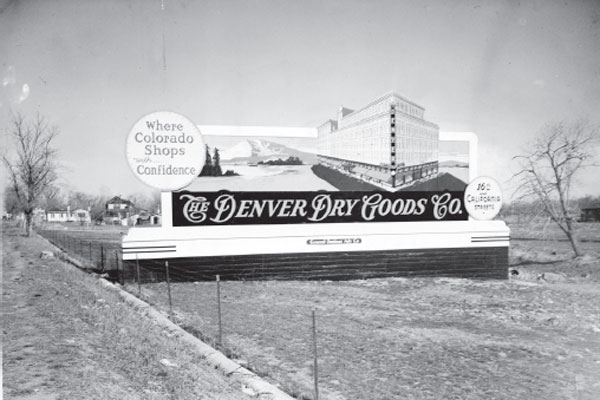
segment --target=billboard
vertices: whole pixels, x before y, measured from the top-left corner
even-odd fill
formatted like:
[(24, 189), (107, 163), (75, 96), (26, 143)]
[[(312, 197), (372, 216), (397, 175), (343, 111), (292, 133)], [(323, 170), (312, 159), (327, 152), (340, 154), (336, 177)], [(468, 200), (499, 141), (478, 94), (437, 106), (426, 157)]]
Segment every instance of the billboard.
[(423, 119), (423, 109), (410, 102), (403, 109), (401, 97), (391, 93), (356, 111), (342, 108), (337, 120), (331, 120), (316, 128), (217, 126), (200, 125), (205, 160), (197, 177), (182, 189), (162, 192), (162, 227), (158, 229), (132, 229), (123, 241), (123, 256), (126, 263), (148, 263), (148, 267), (169, 259), (169, 265), (181, 267), (200, 280), (218, 273), (223, 279), (345, 279), (390, 276), (445, 276), (507, 278), (509, 231), (503, 221), (492, 221), (501, 204), (498, 187), (480, 176), (476, 187), (468, 184), (477, 178), (477, 136), (468, 132), (440, 132), (437, 126)]

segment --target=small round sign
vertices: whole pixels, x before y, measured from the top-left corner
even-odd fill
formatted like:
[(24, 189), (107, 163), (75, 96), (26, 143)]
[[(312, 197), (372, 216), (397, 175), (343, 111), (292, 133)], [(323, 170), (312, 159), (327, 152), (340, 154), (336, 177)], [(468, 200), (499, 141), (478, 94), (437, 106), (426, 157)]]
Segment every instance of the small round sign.
[(480, 176), (471, 181), (465, 190), (464, 199), (465, 208), (470, 216), (478, 220), (491, 220), (498, 214), (502, 206), (502, 194), (499, 184), (492, 178), (484, 176)]
[(161, 111), (146, 115), (136, 122), (129, 134), (127, 141), (127, 159), (132, 170), (139, 179), (148, 185), (163, 191), (177, 190), (189, 185), (200, 173), (205, 161), (205, 149), (200, 131), (194, 123), (187, 118), (177, 113), (166, 111)]

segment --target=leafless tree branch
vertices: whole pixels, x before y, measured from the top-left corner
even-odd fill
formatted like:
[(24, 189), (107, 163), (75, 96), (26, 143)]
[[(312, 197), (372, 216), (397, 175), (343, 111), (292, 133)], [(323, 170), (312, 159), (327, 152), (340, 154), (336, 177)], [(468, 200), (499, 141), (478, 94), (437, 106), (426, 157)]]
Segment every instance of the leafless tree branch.
[(512, 176), (519, 182), (515, 193), (519, 199), (534, 198), (540, 202), (544, 211), (552, 221), (554, 221), (565, 234), (571, 243), (575, 256), (580, 256), (575, 233), (575, 219), (572, 214), (570, 193), (574, 182), (574, 178), (579, 171), (594, 164), (597, 148), (600, 143), (600, 130), (598, 126), (594, 126), (582, 121), (573, 123), (561, 122), (546, 126), (541, 135), (537, 137), (526, 152), (512, 158), (520, 164), (520, 170)]
[(29, 123), (22, 114), (14, 114), (12, 118), (8, 133), (12, 141), (14, 154), (10, 155), (6, 152), (2, 156), (2, 160), (6, 167), (9, 174), (10, 187), (18, 202), (19, 211), (24, 212), (26, 232), (30, 236), (34, 209), (38, 206), (41, 198), (57, 178), (57, 151), (51, 146), (58, 133), (58, 129), (50, 127), (46, 119), (38, 114), (34, 120)]

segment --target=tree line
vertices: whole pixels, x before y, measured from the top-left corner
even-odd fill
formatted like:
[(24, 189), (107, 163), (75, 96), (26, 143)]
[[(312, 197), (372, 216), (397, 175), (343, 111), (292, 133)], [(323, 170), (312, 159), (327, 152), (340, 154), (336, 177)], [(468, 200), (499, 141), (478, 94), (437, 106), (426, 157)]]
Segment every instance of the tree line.
[[(77, 209), (89, 210), (91, 221), (102, 221), (104, 214), (106, 202), (116, 195), (125, 200), (131, 201), (134, 205), (136, 210), (144, 210), (150, 213), (155, 213), (160, 210), (161, 204), (160, 191), (155, 191), (148, 193), (134, 193), (123, 196), (105, 189), (102, 194), (91, 194), (80, 191), (65, 189), (58, 186), (53, 186), (48, 188), (45, 192), (41, 194), (35, 204), (34, 210), (38, 208), (46, 212), (60, 210), (66, 210), (69, 206), (72, 212)], [(24, 212), (20, 201), (12, 187), (8, 187), (4, 194), (4, 206), (6, 212), (15, 215)]]
[[(499, 215), (502, 220), (502, 218), (517, 217), (523, 218), (526, 217), (548, 217), (548, 213), (544, 211), (544, 206), (539, 200), (533, 199), (526, 200), (523, 199), (519, 200), (514, 200), (503, 205)], [(595, 196), (587, 195), (585, 196), (572, 199), (570, 203), (569, 215), (572, 220), (577, 220), (581, 214), (581, 210), (591, 208), (596, 208), (600, 207), (600, 196)]]
[(276, 160), (259, 161), (257, 165), (269, 165), (273, 166), (290, 165), (301, 165), (303, 164), (302, 160), (298, 157), (293, 156), (289, 156), (288, 158), (284, 160), (280, 158)]

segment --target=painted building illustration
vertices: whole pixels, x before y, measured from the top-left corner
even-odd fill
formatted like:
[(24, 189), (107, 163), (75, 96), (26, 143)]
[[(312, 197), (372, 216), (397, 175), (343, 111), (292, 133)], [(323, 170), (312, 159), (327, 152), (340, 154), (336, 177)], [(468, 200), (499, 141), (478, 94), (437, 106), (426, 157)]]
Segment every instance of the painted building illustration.
[(438, 163), (439, 127), (424, 119), (424, 108), (392, 92), (385, 95), (356, 110), (340, 107), (336, 120), (329, 120), (318, 127), (318, 160), (320, 164), (389, 190), (404, 187), (437, 174), (439, 167)]

